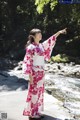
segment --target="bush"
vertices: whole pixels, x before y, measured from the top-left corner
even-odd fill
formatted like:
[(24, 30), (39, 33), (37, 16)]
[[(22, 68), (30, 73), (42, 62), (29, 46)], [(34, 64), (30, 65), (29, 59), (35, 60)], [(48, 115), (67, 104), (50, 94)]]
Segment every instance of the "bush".
[(51, 61), (56, 62), (61, 62), (66, 63), (64, 62), (69, 62), (69, 60), (68, 56), (67, 56), (64, 54), (59, 54), (55, 56), (53, 56), (51, 57)]

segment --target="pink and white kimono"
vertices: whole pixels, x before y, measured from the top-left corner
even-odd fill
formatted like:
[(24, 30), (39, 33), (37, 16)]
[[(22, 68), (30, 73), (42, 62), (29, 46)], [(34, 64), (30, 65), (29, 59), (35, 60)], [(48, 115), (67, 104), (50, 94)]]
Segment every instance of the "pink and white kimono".
[(40, 114), (44, 109), (44, 78), (45, 74), (44, 69), (45, 61), (48, 61), (50, 58), (52, 50), (56, 42), (56, 37), (53, 35), (45, 41), (41, 43), (38, 44), (34, 42), (29, 45), (26, 49), (26, 53), (23, 60), (23, 73), (29, 75), (31, 73), (33, 77), (33, 83), (30, 83), (29, 81), (28, 90), (28, 94), (26, 100), (27, 108), (26, 105), (23, 111), (23, 115), (26, 116), (33, 116), (40, 115)]

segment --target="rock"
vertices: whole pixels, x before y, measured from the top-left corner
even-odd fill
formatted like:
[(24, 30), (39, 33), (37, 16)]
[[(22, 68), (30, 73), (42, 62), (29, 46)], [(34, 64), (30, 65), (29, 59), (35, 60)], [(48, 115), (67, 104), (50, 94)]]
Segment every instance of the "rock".
[(77, 72), (76, 75), (76, 77), (80, 77), (80, 72)]
[(18, 70), (22, 70), (22, 67), (20, 66), (18, 66), (13, 69), (17, 71)]
[(23, 61), (21, 61), (17, 63), (19, 64), (17, 65), (22, 66)]
[(51, 65), (49, 64), (45, 64), (45, 69), (46, 71), (50, 69), (51, 67)]
[(22, 86), (15, 90), (17, 91), (21, 91), (26, 89), (27, 87), (23, 85), (24, 86)]
[(18, 78), (17, 81), (17, 83), (26, 83), (27, 85), (28, 81), (25, 81), (24, 78)]
[(61, 66), (59, 65), (57, 66), (59, 70), (61, 70)]
[(48, 94), (52, 94), (52, 91), (50, 90), (46, 90)]
[(6, 71), (0, 71), (0, 75), (4, 77), (8, 77), (9, 76)]

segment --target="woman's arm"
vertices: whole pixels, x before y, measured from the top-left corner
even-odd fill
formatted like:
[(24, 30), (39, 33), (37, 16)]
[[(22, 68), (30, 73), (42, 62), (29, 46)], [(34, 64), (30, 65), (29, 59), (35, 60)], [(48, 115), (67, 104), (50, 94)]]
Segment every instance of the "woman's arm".
[(68, 29), (66, 28), (62, 30), (61, 30), (54, 34), (54, 35), (56, 38), (61, 34), (66, 34), (68, 32), (66, 30)]
[(45, 51), (45, 60), (47, 60), (47, 62), (50, 58), (52, 50), (56, 43), (57, 38), (56, 40), (56, 38), (61, 34), (66, 34), (67, 33), (66, 29), (68, 29), (66, 28), (62, 30), (61, 30), (54, 34), (46, 40), (43, 42), (42, 43), (43, 46)]
[(22, 71), (23, 69), (23, 74), (25, 74), (29, 75), (29, 79), (32, 84), (32, 60), (33, 62), (32, 55), (32, 49), (30, 44), (26, 49), (26, 53), (23, 60), (23, 65), (22, 69), (23, 67)]

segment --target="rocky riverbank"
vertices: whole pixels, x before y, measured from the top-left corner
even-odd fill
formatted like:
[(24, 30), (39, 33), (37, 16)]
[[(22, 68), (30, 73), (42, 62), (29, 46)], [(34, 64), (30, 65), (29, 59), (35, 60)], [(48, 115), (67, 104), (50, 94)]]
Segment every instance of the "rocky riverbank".
[(76, 64), (73, 62), (69, 63), (53, 63), (49, 64), (49, 63), (45, 65), (45, 71), (46, 71), (50, 73), (54, 73), (60, 75), (68, 76), (71, 77), (75, 77), (80, 78), (80, 64)]
[[(75, 65), (75, 64), (71, 62), (72, 63), (46, 63), (45, 66), (45, 92), (46, 92), (54, 97), (53, 98), (58, 100), (60, 102), (56, 103), (59, 108), (60, 108), (71, 116), (70, 120), (80, 120), (80, 65), (78, 64)], [(15, 64), (18, 65), (12, 69), (0, 70), (0, 91), (2, 95), (4, 92), (17, 91), (15, 92), (27, 90), (28, 86), (28, 76), (23, 74), (22, 69), (22, 61), (19, 62)], [(60, 111), (56, 111), (55, 115), (56, 113)], [(68, 115), (68, 120), (69, 120), (69, 116)], [(57, 110), (59, 109), (57, 108), (56, 108)], [(55, 106), (54, 104), (53, 106)], [(65, 116), (64, 114), (63, 116)]]

